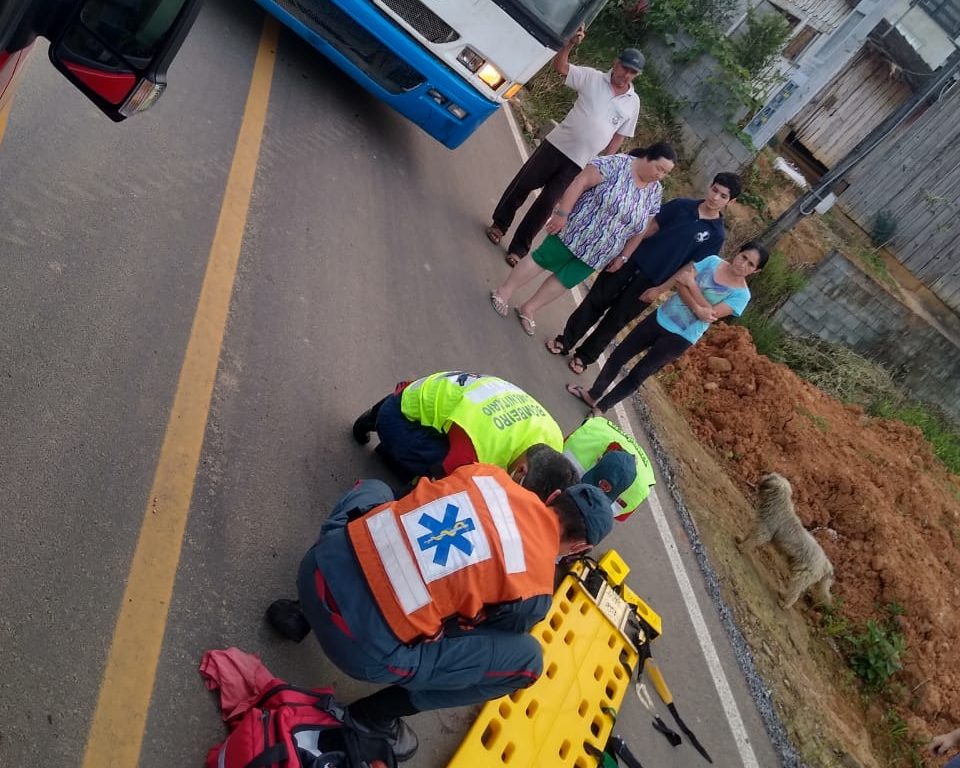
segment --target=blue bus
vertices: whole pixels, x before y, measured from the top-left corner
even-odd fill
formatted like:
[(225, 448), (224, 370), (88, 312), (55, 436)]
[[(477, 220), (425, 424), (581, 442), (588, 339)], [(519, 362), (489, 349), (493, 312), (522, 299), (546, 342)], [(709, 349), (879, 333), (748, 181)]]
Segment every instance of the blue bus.
[(451, 149), (463, 143), (485, 119), (518, 93), (524, 83), (549, 61), (580, 24), (593, 19), (607, 0), (342, 0), (256, 0), (262, 6), (336, 64), (354, 80)]

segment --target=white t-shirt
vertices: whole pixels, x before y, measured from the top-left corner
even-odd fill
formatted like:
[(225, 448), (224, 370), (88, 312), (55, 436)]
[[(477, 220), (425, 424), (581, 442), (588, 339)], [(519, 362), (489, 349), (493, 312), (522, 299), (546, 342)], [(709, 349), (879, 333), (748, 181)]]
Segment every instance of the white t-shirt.
[(578, 92), (577, 100), (562, 122), (546, 137), (547, 141), (582, 168), (609, 144), (615, 133), (631, 138), (634, 134), (639, 114), (639, 98), (632, 86), (622, 95), (615, 95), (610, 82), (610, 72), (603, 73), (595, 69), (570, 64), (564, 84)]

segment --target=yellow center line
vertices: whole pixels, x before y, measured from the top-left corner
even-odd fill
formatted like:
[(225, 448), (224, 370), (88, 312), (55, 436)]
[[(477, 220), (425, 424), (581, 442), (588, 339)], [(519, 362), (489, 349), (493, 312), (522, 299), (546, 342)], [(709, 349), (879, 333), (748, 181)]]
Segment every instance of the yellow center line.
[(12, 97), (10, 97), (0, 110), (0, 144), (2, 144), (6, 129), (13, 101)]
[(269, 16), (264, 26), (220, 214), (174, 400), (114, 632), (82, 764), (84, 768), (133, 768), (137, 766), (194, 486), (256, 170), (264, 128), (276, 54), (278, 26)]

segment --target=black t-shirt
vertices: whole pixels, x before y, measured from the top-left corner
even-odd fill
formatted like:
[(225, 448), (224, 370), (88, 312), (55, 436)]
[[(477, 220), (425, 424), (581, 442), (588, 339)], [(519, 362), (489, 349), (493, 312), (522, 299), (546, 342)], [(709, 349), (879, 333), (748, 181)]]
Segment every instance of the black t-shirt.
[(662, 205), (655, 218), (659, 226), (659, 231), (648, 239), (643, 240), (631, 256), (630, 263), (653, 284), (660, 284), (670, 277), (685, 264), (701, 260), (709, 255), (719, 255), (725, 236), (723, 215), (715, 219), (700, 219), (698, 209), (703, 200), (676, 198)]

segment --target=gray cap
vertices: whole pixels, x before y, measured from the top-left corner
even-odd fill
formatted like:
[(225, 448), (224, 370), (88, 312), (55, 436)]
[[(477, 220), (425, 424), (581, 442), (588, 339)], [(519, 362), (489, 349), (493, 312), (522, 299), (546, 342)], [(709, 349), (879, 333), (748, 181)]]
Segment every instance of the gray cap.
[(618, 61), (625, 66), (638, 72), (642, 71), (645, 65), (645, 58), (640, 50), (633, 48), (625, 48), (618, 57)]
[(596, 486), (584, 483), (570, 486), (566, 491), (574, 502), (582, 515), (585, 525), (587, 543), (595, 547), (600, 541), (612, 531), (614, 523), (610, 499)]

